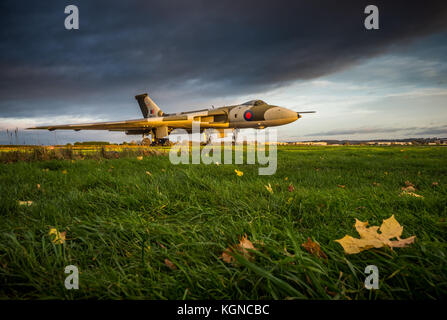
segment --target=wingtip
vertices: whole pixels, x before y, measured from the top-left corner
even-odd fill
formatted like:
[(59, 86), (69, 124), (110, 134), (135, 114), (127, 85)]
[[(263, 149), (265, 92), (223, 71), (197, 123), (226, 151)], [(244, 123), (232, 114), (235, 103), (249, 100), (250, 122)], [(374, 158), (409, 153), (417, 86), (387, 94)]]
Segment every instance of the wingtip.
[(49, 131), (49, 128), (47, 127), (28, 127), (30, 128), (25, 128), (25, 130), (44, 130), (48, 129)]

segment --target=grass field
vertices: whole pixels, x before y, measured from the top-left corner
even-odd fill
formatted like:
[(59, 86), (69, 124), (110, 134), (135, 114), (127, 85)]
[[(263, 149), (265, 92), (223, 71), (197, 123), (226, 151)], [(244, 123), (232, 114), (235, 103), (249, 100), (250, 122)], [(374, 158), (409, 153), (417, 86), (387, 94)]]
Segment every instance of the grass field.
[[(0, 299), (92, 298), (113, 299), (281, 299), (297, 298), (318, 299), (438, 299), (447, 297), (447, 147), (279, 147), (278, 152), (278, 170), (274, 176), (258, 176), (258, 165), (172, 165), (167, 156), (130, 157), (117, 159), (55, 160), (0, 164)], [(358, 237), (354, 228), (355, 218), (377, 225), (393, 214), (404, 228), (403, 237), (416, 235), (416, 242), (408, 247), (391, 250), (386, 248), (368, 250), (356, 255), (346, 255), (337, 240), (347, 234)], [(256, 248), (253, 261), (239, 257), (237, 264), (228, 264), (219, 258), (226, 247), (236, 243), (245, 233)], [(364, 289), (364, 269), (368, 264), (379, 267), (380, 290)], [(66, 290), (64, 267), (71, 264), (76, 265), (80, 270), (79, 290)], [(308, 253), (301, 245), (309, 237), (320, 245), (328, 259), (321, 259)], [(406, 181), (411, 181), (422, 198), (399, 195)], [(51, 228), (66, 232), (65, 244), (53, 243), (49, 233)], [(167, 258), (176, 266), (169, 268), (164, 262)], [(264, 186), (271, 183), (273, 194), (269, 193)], [(20, 205), (18, 201), (32, 201), (31, 205)], [(243, 176), (236, 176), (234, 169), (242, 170)], [(289, 192), (288, 184), (293, 184), (294, 190)]]

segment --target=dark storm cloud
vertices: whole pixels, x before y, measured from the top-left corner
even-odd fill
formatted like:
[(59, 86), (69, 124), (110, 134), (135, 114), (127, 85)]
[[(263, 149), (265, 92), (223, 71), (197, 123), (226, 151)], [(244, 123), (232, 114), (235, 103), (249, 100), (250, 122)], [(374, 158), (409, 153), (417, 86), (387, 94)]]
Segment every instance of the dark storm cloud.
[(420, 135), (447, 135), (447, 126), (427, 126), (425, 127), (417, 127), (395, 128), (391, 127), (387, 128), (380, 127), (368, 128), (363, 128), (334, 130), (314, 133), (305, 136), (340, 136), (344, 135), (348, 136), (358, 134), (366, 134), (389, 133), (408, 132), (409, 134)]
[[(370, 57), (380, 54), (423, 36), (444, 31), (447, 25), (447, 7), (443, 2), (427, 1), (262, 1), (252, 1), (3, 1), (0, 5), (1, 15), (0, 70), (0, 117), (28, 117), (69, 113), (102, 114), (122, 114), (120, 106), (131, 101), (132, 95), (150, 90), (156, 99), (161, 96), (175, 109), (174, 102), (183, 97), (245, 94), (282, 85), (296, 79), (310, 79), (339, 71)], [(380, 31), (366, 31), (363, 26), (365, 5), (375, 3), (380, 8)], [(63, 28), (64, 7), (69, 4), (78, 5), (80, 12), (80, 30), (68, 31)]]

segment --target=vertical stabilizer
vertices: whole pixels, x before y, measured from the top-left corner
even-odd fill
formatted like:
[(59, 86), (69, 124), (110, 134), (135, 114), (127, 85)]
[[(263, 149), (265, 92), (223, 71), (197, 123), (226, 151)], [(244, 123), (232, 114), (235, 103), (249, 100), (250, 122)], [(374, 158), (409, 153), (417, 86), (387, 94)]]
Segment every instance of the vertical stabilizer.
[(148, 95), (147, 93), (135, 96), (135, 98), (138, 102), (144, 118), (157, 117), (161, 116), (164, 114), (163, 112)]

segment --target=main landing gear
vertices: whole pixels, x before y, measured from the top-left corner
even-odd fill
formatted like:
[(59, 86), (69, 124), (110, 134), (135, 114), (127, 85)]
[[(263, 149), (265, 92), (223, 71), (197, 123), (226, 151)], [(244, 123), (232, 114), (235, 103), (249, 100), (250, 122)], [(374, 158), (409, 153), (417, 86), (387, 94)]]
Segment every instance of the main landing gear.
[[(154, 138), (155, 136), (155, 134), (143, 134), (143, 138), (141, 144), (147, 146), (170, 146), (171, 144), (171, 142), (169, 140), (169, 138)], [(146, 136), (150, 135), (150, 138)]]

